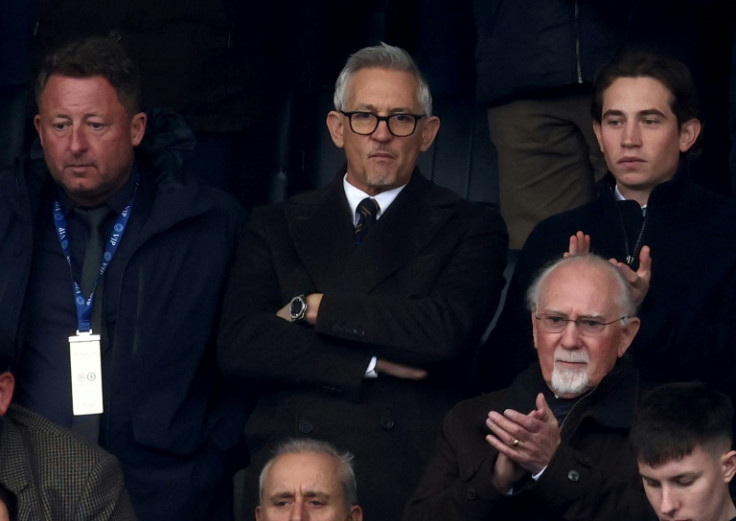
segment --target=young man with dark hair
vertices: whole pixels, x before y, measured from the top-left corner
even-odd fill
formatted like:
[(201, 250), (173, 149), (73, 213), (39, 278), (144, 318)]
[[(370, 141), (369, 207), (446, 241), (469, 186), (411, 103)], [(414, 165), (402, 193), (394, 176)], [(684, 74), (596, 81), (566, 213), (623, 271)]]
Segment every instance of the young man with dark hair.
[(509, 287), (502, 315), (487, 344), (490, 361), (484, 365), (485, 390), (500, 388), (533, 359), (534, 353), (528, 347), (532, 332), (525, 309), (524, 292), (535, 272), (547, 263), (568, 252), (592, 252), (615, 261), (624, 272), (635, 290), (642, 326), (629, 353), (640, 370), (643, 381), (648, 385), (699, 379), (736, 396), (731, 374), (721, 369), (736, 364), (733, 339), (736, 334), (736, 243), (733, 239), (736, 215), (730, 201), (695, 184), (689, 177), (688, 158), (702, 131), (693, 79), (685, 65), (673, 59), (649, 53), (624, 54), (601, 69), (595, 79), (592, 124), (610, 174), (599, 186), (596, 201), (544, 220), (535, 227), (520, 255)]
[(699, 383), (673, 383), (658, 387), (647, 395), (639, 407), (630, 432), (630, 441), (636, 455), (639, 469), (648, 500), (661, 520), (686, 519), (696, 521), (726, 521), (736, 519), (736, 508), (729, 492), (729, 485), (736, 472), (736, 451), (732, 450), (733, 408), (728, 397)]

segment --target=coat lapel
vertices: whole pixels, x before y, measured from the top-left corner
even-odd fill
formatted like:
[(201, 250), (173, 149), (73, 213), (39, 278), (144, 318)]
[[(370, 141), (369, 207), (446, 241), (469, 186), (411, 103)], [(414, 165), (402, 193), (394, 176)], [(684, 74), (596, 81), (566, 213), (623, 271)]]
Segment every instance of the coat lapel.
[(337, 277), (345, 268), (346, 260), (354, 253), (353, 230), (349, 207), (342, 186), (342, 177), (338, 177), (335, 181), (323, 189), (301, 195), (291, 200), (285, 207), (286, 220), (289, 234), (299, 257), (315, 284), (315, 288), (305, 288), (305, 291), (334, 291)]
[[(456, 206), (443, 198), (444, 192), (437, 192), (431, 183), (415, 170), (410, 181), (367, 236), (365, 241), (350, 257), (339, 279), (338, 287), (341, 291), (361, 293), (368, 293), (379, 284), (418, 256), (420, 251), (427, 245), (456, 211)], [(457, 201), (453, 195), (452, 202)]]
[(349, 207), (344, 194), (341, 177), (327, 187), (295, 198), (285, 208), (288, 229), (299, 256), (317, 286), (313, 289), (323, 292), (334, 291), (366, 293), (418, 255), (456, 211), (457, 197), (449, 192), (438, 190), (416, 170), (409, 183), (379, 220), (360, 247), (354, 247), (353, 228)]

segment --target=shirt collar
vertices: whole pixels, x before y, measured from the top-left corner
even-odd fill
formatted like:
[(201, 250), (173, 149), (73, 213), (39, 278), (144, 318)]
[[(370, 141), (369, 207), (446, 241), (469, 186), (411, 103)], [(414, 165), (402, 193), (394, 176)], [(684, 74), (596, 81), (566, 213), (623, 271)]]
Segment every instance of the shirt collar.
[[(627, 199), (620, 193), (617, 183), (615, 186), (614, 184), (614, 196), (616, 201), (623, 201)], [(645, 204), (641, 206), (641, 209), (644, 214), (645, 213), (647, 208), (647, 204)]]
[(343, 186), (348, 204), (350, 206), (353, 217), (353, 224), (357, 223), (356, 211), (360, 202), (367, 197), (371, 197), (377, 201), (380, 208), (376, 217), (378, 220), (393, 202), (400, 192), (404, 189), (405, 185), (382, 192), (376, 195), (372, 196), (354, 186), (347, 181), (347, 174), (344, 175), (343, 182)]

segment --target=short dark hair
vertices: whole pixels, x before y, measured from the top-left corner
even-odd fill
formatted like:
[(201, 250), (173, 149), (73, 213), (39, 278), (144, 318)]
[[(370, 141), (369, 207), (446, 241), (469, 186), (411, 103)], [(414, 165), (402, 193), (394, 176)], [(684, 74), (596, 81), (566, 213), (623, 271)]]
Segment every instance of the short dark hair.
[(617, 79), (648, 77), (659, 81), (671, 92), (672, 96), (670, 107), (676, 117), (678, 126), (694, 118), (700, 119), (701, 112), (695, 83), (689, 69), (683, 62), (664, 55), (642, 50), (630, 50), (619, 55), (610, 62), (599, 69), (594, 78), (593, 85), (593, 98), (591, 108), (591, 115), (596, 122), (600, 123), (602, 119), (604, 91)]
[(651, 466), (659, 465), (669, 461), (678, 460), (692, 453), (697, 446), (704, 447), (718, 443), (726, 443), (731, 444), (733, 431), (733, 406), (728, 396), (699, 382), (687, 382), (666, 384), (656, 388), (646, 395), (639, 406), (634, 418), (629, 436), (629, 440), (638, 460)]
[(94, 36), (81, 41), (74, 42), (47, 56), (37, 78), (35, 89), (36, 102), (40, 110), (41, 96), (51, 76), (56, 75), (77, 78), (87, 78), (97, 76), (102, 76), (111, 84), (116, 91), (119, 101), (131, 116), (140, 110), (141, 87), (140, 74), (122, 46), (116, 41), (108, 37)]

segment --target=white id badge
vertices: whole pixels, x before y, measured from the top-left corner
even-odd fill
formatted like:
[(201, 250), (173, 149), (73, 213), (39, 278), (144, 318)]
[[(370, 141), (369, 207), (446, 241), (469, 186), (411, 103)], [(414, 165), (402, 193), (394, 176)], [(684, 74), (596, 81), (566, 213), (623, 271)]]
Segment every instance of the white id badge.
[(77, 332), (77, 336), (69, 336), (73, 412), (75, 416), (95, 414), (102, 414), (103, 408), (100, 335), (95, 335), (90, 332)]

